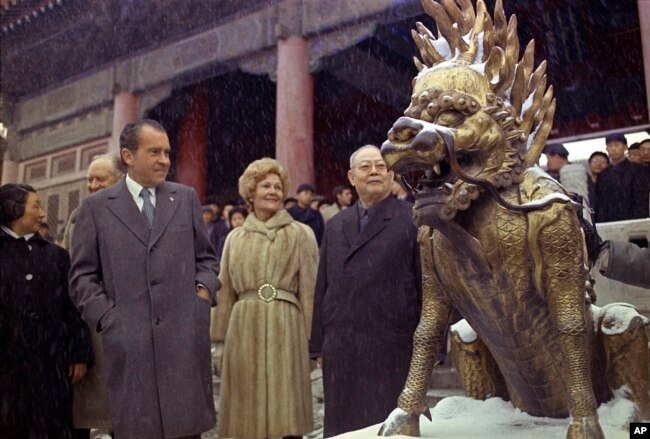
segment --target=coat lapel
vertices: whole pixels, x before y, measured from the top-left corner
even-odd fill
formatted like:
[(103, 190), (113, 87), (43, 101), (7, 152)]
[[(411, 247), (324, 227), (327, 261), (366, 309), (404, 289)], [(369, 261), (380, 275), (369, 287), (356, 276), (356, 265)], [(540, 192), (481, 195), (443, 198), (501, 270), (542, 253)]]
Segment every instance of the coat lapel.
[(104, 190), (107, 195), (107, 207), (142, 243), (147, 245), (149, 241), (150, 231), (145, 219), (139, 210), (127, 188), (124, 178), (112, 187)]
[[(387, 226), (387, 222), (392, 218), (392, 207), (394, 200), (389, 195), (389, 199), (382, 201), (377, 205), (377, 209), (364, 229), (356, 238), (353, 245), (347, 255), (346, 259), (350, 258), (353, 254)], [(357, 213), (353, 216), (358, 219), (358, 210), (354, 209)], [(354, 227), (358, 227), (356, 223)]]
[(162, 185), (158, 186), (156, 194), (156, 205), (153, 226), (151, 232), (151, 238), (149, 242), (150, 245), (154, 245), (163, 233), (174, 215), (181, 200), (177, 199), (176, 193), (176, 189), (171, 188), (167, 183), (163, 183)]
[(345, 237), (350, 247), (354, 245), (359, 234), (358, 227), (358, 210), (356, 205), (354, 205), (342, 212), (343, 218), (342, 230)]

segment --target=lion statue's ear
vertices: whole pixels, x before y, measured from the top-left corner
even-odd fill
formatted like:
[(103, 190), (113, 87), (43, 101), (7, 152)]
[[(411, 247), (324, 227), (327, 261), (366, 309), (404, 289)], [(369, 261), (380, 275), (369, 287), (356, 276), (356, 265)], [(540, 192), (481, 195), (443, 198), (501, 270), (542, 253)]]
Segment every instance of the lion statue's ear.
[(504, 51), (500, 48), (495, 46), (491, 50), (487, 60), (485, 64), (485, 74), (489, 82), (492, 86), (496, 86), (502, 78), (502, 70), (504, 66), (505, 60), (505, 56)]

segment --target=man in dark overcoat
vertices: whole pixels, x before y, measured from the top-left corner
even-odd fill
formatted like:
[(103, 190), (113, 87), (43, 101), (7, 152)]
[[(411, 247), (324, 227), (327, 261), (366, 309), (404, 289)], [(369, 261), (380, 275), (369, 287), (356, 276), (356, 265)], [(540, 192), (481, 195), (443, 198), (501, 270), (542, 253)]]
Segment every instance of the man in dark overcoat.
[(342, 211), (327, 223), (323, 240), (316, 287), (313, 324), (309, 349), (322, 365), (325, 403), (324, 436), (329, 437), (382, 422), (396, 406), (398, 397), (405, 384), (412, 353), (412, 337), (419, 320), (421, 305), (421, 279), (417, 230), (411, 218), (412, 204), (390, 197), (393, 172), (388, 171), (378, 148), (368, 144), (355, 152), (350, 159), (349, 180), (359, 194), (359, 203)]
[(163, 127), (153, 120), (141, 120), (124, 128), (120, 138), (120, 155), (127, 168), (127, 176), (111, 187), (91, 195), (82, 203), (73, 238), (70, 277), (71, 296), (90, 327), (102, 334), (109, 408), (116, 437), (145, 439), (197, 437), (215, 424), (215, 411), (213, 403), (209, 333), (210, 309), (219, 286), (216, 256), (203, 224), (199, 200), (190, 187), (165, 181), (169, 166), (169, 139)]
[(607, 150), (611, 163), (598, 177), (595, 188), (597, 203), (595, 214), (597, 222), (609, 222), (648, 217), (649, 212), (647, 184), (643, 174), (644, 170), (642, 165), (630, 162), (625, 156), (627, 148), (627, 140), (623, 134), (612, 134), (605, 137)]

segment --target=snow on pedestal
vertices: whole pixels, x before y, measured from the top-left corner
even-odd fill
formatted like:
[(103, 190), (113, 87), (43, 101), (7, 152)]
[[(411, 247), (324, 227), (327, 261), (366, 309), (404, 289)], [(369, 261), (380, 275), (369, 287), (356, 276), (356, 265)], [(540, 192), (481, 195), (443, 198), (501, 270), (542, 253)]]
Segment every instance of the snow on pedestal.
[[(510, 403), (498, 398), (493, 398), (483, 401), (465, 397), (449, 397), (440, 401), (431, 411), (433, 423), (421, 415), (420, 420), (421, 438), (460, 439), (501, 439), (506, 438), (529, 439), (565, 439), (570, 419), (559, 419), (531, 416), (517, 409)], [(617, 390), (613, 400), (600, 406), (598, 410), (600, 423), (605, 435), (609, 439), (625, 439), (629, 438), (628, 425), (634, 411), (633, 403), (624, 397), (624, 390)], [(366, 428), (337, 436), (341, 439), (355, 439), (376, 438), (381, 424), (377, 424)], [(395, 438), (407, 438), (407, 436), (395, 436)]]

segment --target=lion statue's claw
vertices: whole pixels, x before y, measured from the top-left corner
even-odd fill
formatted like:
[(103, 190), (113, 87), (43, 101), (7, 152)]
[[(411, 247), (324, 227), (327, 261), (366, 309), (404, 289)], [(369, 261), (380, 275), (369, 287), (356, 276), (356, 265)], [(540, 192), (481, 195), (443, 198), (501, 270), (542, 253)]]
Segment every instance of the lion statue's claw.
[(568, 429), (566, 439), (604, 439), (605, 437), (598, 421), (597, 416), (586, 416), (578, 419), (573, 419)]
[[(411, 414), (399, 408), (392, 411), (382, 425), (378, 433), (378, 436), (388, 436), (403, 435), (416, 437), (420, 437), (419, 420), (419, 414)], [(427, 418), (432, 419), (429, 412)]]

